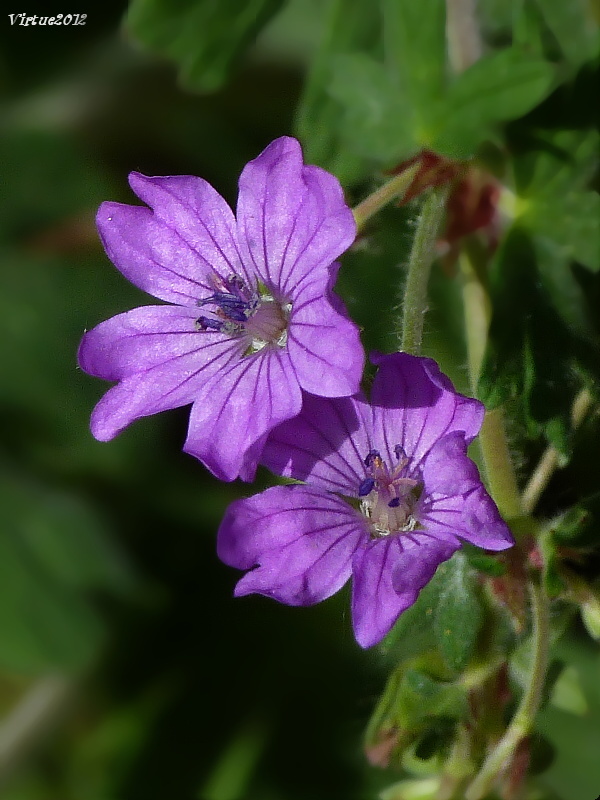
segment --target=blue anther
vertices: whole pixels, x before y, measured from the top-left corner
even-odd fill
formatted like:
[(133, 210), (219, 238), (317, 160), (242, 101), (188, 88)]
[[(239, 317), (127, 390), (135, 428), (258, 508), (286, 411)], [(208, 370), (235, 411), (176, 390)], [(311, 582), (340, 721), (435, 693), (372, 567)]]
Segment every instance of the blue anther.
[(195, 321), (197, 327), (202, 330), (210, 330), (208, 329), (219, 331), (223, 330), (224, 323), (220, 321), (208, 318), (209, 317), (201, 316)]
[(216, 292), (198, 303), (199, 307), (208, 304), (213, 304), (217, 305), (226, 317), (232, 321), (241, 322), (245, 322), (252, 311), (251, 304), (245, 300), (233, 294), (225, 292)]
[(368, 495), (373, 489), (375, 485), (375, 480), (371, 478), (365, 478), (362, 482), (359, 487), (358, 494), (359, 497), (363, 497)]
[(401, 445), (397, 444), (394, 448), (394, 451), (397, 459), (400, 460), (406, 459), (406, 453), (404, 449), (403, 449)]
[(388, 502), (388, 507), (393, 508), (397, 508), (400, 504), (400, 498), (396, 497), (394, 498)]

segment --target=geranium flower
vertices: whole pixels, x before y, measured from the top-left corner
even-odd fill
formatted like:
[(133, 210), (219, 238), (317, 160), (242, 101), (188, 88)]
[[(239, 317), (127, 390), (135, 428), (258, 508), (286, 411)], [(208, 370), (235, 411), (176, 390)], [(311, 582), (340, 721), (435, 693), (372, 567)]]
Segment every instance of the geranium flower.
[(218, 534), (218, 554), (226, 564), (250, 571), (236, 584), (236, 596), (259, 593), (291, 605), (311, 605), (337, 592), (352, 576), (352, 614), (355, 637), (364, 648), (379, 642), (443, 562), (461, 546), (461, 539), (488, 550), (503, 550), (514, 544), (511, 534), (481, 482), (477, 468), (467, 455), (467, 447), (481, 428), (484, 412), (482, 404), (459, 394), (432, 360), (400, 353), (372, 358), (380, 368), (373, 383), (370, 406), (363, 397), (331, 400), (308, 396), (299, 416), (272, 431), (262, 461), (276, 473), (308, 482), (304, 485), (276, 486), (252, 497), (234, 502), (226, 513)]
[(349, 396), (357, 391), (365, 360), (357, 329), (332, 291), (338, 266), (334, 261), (355, 240), (355, 223), (336, 178), (318, 167), (304, 166), (298, 141), (285, 137), (273, 141), (256, 159), (248, 163), (240, 176), (237, 218), (219, 194), (206, 181), (194, 176), (148, 177), (133, 172), (129, 178), (132, 189), (150, 207), (105, 203), (98, 209), (97, 224), (107, 254), (122, 273), (139, 288), (173, 305), (144, 306), (114, 317), (85, 334), (79, 350), (79, 363), (87, 373), (118, 382), (97, 404), (91, 419), (92, 434), (101, 441), (110, 440), (134, 419), (192, 403), (185, 450), (202, 461), (218, 478), (252, 480), (266, 437), (275, 426), (300, 412), (303, 391), (324, 396)]

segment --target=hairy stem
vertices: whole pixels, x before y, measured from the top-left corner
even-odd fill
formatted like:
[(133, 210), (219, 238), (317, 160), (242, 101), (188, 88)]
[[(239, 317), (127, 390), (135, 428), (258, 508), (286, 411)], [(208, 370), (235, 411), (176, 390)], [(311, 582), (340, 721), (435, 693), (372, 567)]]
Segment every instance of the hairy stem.
[(522, 697), (518, 708), (510, 724), (502, 737), (486, 758), (479, 772), (465, 792), (465, 800), (482, 800), (488, 793), (501, 773), (508, 765), (520, 742), (530, 734), (541, 702), (544, 683), (548, 665), (549, 647), (549, 602), (542, 588), (530, 580), (529, 587), (533, 626), (533, 662), (528, 684)]
[(378, 189), (358, 204), (353, 210), (357, 228), (360, 231), (364, 226), (367, 221), (392, 200), (401, 198), (406, 192), (411, 185), (420, 168), (420, 164), (418, 163), (413, 165), (384, 184)]
[(433, 190), (425, 199), (417, 225), (410, 256), (404, 293), (401, 344), (401, 350), (417, 356), (420, 352), (423, 334), (424, 316), (427, 310), (427, 291), (431, 267), (435, 257), (435, 247), (439, 230), (444, 216), (446, 202), (449, 192), (449, 186), (444, 186)]
[[(549, 445), (544, 452), (539, 462), (531, 476), (523, 492), (521, 502), (523, 511), (528, 514), (532, 513), (538, 501), (549, 482), (552, 475), (559, 465), (559, 453), (553, 445)], [(585, 387), (579, 393), (574, 401), (571, 413), (571, 422), (573, 431), (580, 425), (591, 407), (594, 399)]]

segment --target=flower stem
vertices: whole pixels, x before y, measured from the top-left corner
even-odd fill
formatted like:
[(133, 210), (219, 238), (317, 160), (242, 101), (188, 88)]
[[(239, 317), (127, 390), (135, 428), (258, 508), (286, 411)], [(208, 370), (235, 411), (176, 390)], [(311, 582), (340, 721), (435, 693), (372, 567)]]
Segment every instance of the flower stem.
[(431, 268), (435, 255), (435, 247), (439, 230), (443, 219), (446, 201), (450, 190), (449, 184), (432, 190), (424, 202), (417, 226), (410, 256), (404, 293), (401, 344), (401, 350), (419, 356), (422, 342), (424, 316), (427, 310), (427, 290)]
[(420, 168), (420, 163), (417, 162), (384, 184), (378, 189), (358, 204), (353, 210), (357, 228), (360, 231), (368, 220), (391, 201), (402, 197), (411, 185)]
[[(502, 407), (487, 412), (478, 438), (490, 492), (502, 515), (507, 519), (520, 516), (522, 512), (521, 501), (514, 469), (507, 441)], [(491, 315), (491, 306), (487, 290), (482, 281), (483, 270), (476, 267), (471, 253), (466, 249), (461, 253), (460, 264), (463, 281), (462, 289), (465, 323), (465, 334), (467, 347), (471, 390), (476, 394), (488, 337), (488, 333)]]
[[(553, 473), (559, 465), (559, 453), (553, 445), (549, 445), (544, 452), (537, 466), (531, 476), (523, 492), (521, 502), (524, 513), (530, 514), (534, 509), (541, 495), (548, 484)], [(581, 424), (593, 402), (593, 398), (585, 387), (579, 393), (574, 401), (571, 412), (571, 422), (573, 431)]]
[(509, 726), (500, 740), (485, 760), (480, 771), (465, 791), (465, 800), (480, 800), (488, 794), (497, 778), (509, 762), (520, 742), (530, 733), (542, 699), (542, 693), (548, 665), (549, 647), (549, 603), (542, 587), (530, 581), (529, 586), (533, 625), (533, 662), (529, 681), (517, 710)]

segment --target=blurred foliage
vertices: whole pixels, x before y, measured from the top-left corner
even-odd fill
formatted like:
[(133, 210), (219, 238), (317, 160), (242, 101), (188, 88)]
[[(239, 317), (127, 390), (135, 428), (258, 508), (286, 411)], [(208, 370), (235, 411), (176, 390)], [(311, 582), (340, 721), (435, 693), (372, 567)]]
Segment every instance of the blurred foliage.
[[(361, 735), (375, 706), (368, 746), (380, 746), (381, 723), (404, 730), (406, 738), (392, 742), (397, 761), (423, 777), (389, 788), (385, 797), (432, 797), (430, 772), (461, 727), (466, 708), (493, 685), (474, 669), (479, 658), (502, 659), (524, 634), (481, 586), (483, 573), (518, 606), (509, 563), (467, 551), (443, 566), (377, 652), (361, 653), (352, 638), (346, 593), (312, 609), (285, 609), (263, 598), (231, 599), (236, 576), (216, 560), (213, 537), (226, 505), (251, 487), (220, 484), (181, 450), (187, 410), (140, 421), (109, 445), (96, 443), (88, 432), (89, 412), (105, 388), (76, 370), (76, 349), (83, 330), (144, 299), (114, 271), (101, 249), (94, 227), (95, 209), (103, 199), (131, 201), (126, 172), (200, 174), (233, 203), (240, 168), (275, 136), (297, 131), (309, 160), (336, 172), (355, 201), (383, 181), (383, 171), (427, 148), (454, 159), (474, 158), (488, 180), (502, 182), (497, 222), (502, 240), (484, 269), (494, 311), (479, 396), (509, 410), (511, 443), (524, 480), (549, 442), (563, 459), (538, 509), (545, 524), (545, 580), (571, 586), (571, 598), (553, 608), (553, 657), (561, 663), (538, 726), (556, 754), (529, 797), (594, 800), (600, 788), (598, 656), (574, 609), (593, 620), (600, 571), (598, 478), (599, 424), (593, 415), (574, 433), (570, 421), (572, 400), (584, 385), (597, 397), (600, 380), (600, 247), (595, 89), (599, 71), (598, 3), (594, 0), (483, 0), (478, 7), (485, 55), (458, 77), (447, 67), (443, 0), (326, 0), (137, 1), (99, 6), (80, 27), (1, 26), (0, 33), (0, 267), (1, 271), (0, 498), (4, 522), (0, 534), (0, 790), (5, 800), (354, 800), (374, 797), (399, 776), (392, 769), (370, 769), (360, 749)], [(392, 350), (396, 346), (398, 302), (419, 202), (384, 210), (345, 257), (337, 289), (363, 330), (366, 349)], [(436, 357), (460, 390), (468, 390), (460, 285), (451, 257), (432, 276), (425, 352)], [(16, 715), (58, 673), (69, 688), (50, 697), (38, 735), (21, 739)], [(511, 691), (520, 696), (518, 657), (527, 662), (526, 646), (514, 658)], [(574, 579), (560, 571), (565, 549)], [(580, 581), (596, 593), (582, 598)]]

